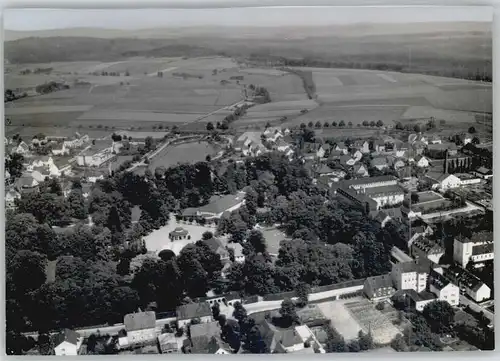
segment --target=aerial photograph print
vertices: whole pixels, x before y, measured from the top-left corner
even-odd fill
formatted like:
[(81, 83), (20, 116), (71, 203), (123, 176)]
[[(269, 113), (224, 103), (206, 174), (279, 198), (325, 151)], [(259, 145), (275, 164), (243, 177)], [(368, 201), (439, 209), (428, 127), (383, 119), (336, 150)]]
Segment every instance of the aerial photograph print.
[(5, 348), (7, 355), (40, 355), (273, 354), (379, 353), (442, 351), (489, 351), (495, 349), (494, 315), (492, 7), (236, 7), (137, 9), (8, 9), (3, 12), (4, 90), (5, 284)]

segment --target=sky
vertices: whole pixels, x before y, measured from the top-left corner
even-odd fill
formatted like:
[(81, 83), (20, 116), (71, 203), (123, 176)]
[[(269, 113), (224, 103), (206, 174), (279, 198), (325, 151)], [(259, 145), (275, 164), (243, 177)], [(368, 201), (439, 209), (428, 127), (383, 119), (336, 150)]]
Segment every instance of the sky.
[(388, 23), (468, 21), (492, 21), (493, 14), (491, 8), (487, 7), (265, 7), (255, 8), (177, 9), (103, 9), (96, 10), (84, 9), (4, 9), (4, 29), (27, 31), (87, 27), (129, 30), (160, 27), (175, 27), (208, 26), (220, 25), (225, 26), (282, 26), (293, 25), (298, 26), (347, 24), (372, 22), (377, 23)]

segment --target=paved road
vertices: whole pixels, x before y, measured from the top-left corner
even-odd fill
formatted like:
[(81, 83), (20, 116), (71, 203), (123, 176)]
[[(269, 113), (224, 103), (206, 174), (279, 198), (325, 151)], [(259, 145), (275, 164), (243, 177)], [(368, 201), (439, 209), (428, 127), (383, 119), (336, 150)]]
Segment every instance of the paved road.
[(480, 312), (482, 311), (487, 318), (491, 321), (494, 322), (494, 314), (490, 311), (484, 308), (468, 298), (461, 294), (459, 300), (461, 305), (468, 306), (475, 312)]

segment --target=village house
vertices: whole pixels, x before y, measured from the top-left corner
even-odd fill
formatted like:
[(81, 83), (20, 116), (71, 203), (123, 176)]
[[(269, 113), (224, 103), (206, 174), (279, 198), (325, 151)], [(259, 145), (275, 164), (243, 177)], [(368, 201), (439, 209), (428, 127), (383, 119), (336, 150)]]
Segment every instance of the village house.
[(423, 311), (426, 305), (436, 300), (438, 298), (433, 293), (426, 291), (422, 291), (418, 293), (415, 290), (411, 289), (409, 290), (405, 290), (406, 295), (409, 299), (409, 306), (419, 312)]
[(234, 145), (235, 149), (237, 152), (241, 152), (244, 148), (248, 148), (250, 145), (255, 144), (261, 144), (261, 140), (260, 133), (258, 132), (245, 132), (237, 138)]
[(191, 303), (183, 305), (177, 307), (176, 311), (177, 319), (177, 324), (178, 328), (184, 327), (190, 323), (195, 318), (200, 320), (200, 323), (213, 322), (212, 311), (209, 303), (205, 302), (201, 302), (199, 303)]
[(360, 150), (354, 149), (351, 152), (351, 156), (357, 160), (355, 161), (360, 161), (363, 155), (363, 154)]
[(331, 149), (329, 153), (328, 159), (329, 158), (331, 160), (340, 160), (342, 156), (344, 156), (345, 155), (343, 151), (332, 149)]
[(378, 153), (385, 152), (386, 150), (386, 146), (384, 141), (378, 139), (373, 142), (373, 150)]
[(419, 293), (426, 290), (428, 275), (431, 269), (431, 263), (425, 259), (417, 259), (419, 260), (397, 263), (392, 266), (391, 277), (393, 281), (394, 285), (397, 290), (405, 290), (412, 289)]
[(94, 140), (91, 145), (87, 147), (84, 151), (77, 155), (76, 159), (79, 166), (95, 167), (99, 167), (110, 161), (116, 157), (116, 153), (117, 149), (115, 144), (111, 141), (107, 140)]
[[(408, 242), (408, 247), (410, 250), (413, 243), (414, 242), (421, 237), (429, 236), (433, 234), (434, 233), (433, 228), (427, 225), (420, 225), (418, 226), (412, 226), (410, 230), (410, 238)], [(402, 208), (402, 214), (404, 214), (404, 210)]]
[(318, 158), (322, 158), (329, 153), (331, 147), (330, 146), (328, 143), (324, 143), (326, 144), (322, 144), (320, 148), (317, 151), (316, 155)]
[(413, 151), (415, 155), (419, 155), (423, 154), (423, 153), (427, 147), (428, 146), (424, 143), (420, 141), (416, 141), (411, 144), (411, 146)]
[(208, 246), (211, 250), (213, 252), (218, 255), (223, 263), (228, 262), (229, 262), (229, 252), (223, 244), (220, 239), (213, 237), (212, 238), (201, 241)]
[(395, 292), (395, 290), (393, 287), (392, 279), (390, 275), (380, 275), (378, 276), (368, 277), (365, 281), (363, 290), (365, 294), (369, 299), (373, 301), (377, 301), (390, 298)]
[(172, 242), (174, 241), (188, 239), (190, 238), (189, 233), (188, 231), (181, 227), (176, 227), (174, 230), (169, 233), (169, 238)]
[(22, 141), (17, 145), (15, 146), (11, 149), (10, 154), (18, 154), (25, 155), (29, 154), (30, 149), (27, 143), (23, 141)]
[(392, 169), (393, 169), (397, 171), (405, 167), (406, 165), (404, 159), (392, 156), (390, 156), (386, 158)]
[(417, 167), (424, 168), (425, 168), (429, 167), (430, 163), (428, 158), (422, 155), (418, 155), (414, 160)]
[(491, 289), (482, 281), (476, 276), (467, 270), (451, 264), (448, 268), (444, 268), (444, 276), (454, 283), (458, 285), (460, 289), (464, 292), (472, 299), (476, 302), (482, 302), (491, 298)]
[(462, 134), (460, 134), (459, 139), (461, 144), (464, 145), (465, 145), (472, 142), (472, 136), (470, 134), (466, 133)]
[(291, 149), (290, 145), (281, 138), (276, 142), (276, 143), (275, 147), (277, 151), (285, 153), (289, 151)]
[(243, 253), (243, 248), (241, 244), (239, 243), (229, 243), (227, 246), (228, 249), (232, 249), (234, 254), (234, 261), (238, 263), (243, 263), (245, 260), (245, 256)]
[(28, 173), (24, 173), (21, 177), (19, 177), (15, 183), (15, 188), (19, 193), (24, 194), (30, 193), (33, 192), (38, 192), (39, 190), (39, 184), (40, 182), (33, 178), (32, 174)]
[(6, 209), (11, 209), (15, 208), (15, 203), (16, 199), (20, 199), (21, 198), (21, 194), (17, 191), (14, 189), (10, 189), (6, 191), (5, 198), (5, 205)]
[(321, 176), (330, 176), (334, 175), (334, 170), (330, 168), (330, 167), (323, 163), (314, 169), (314, 176), (315, 178), (319, 178)]
[(283, 134), (280, 128), (272, 127), (270, 127), (266, 129), (263, 134), (267, 141), (275, 143), (274, 142), (283, 137)]
[(452, 306), (458, 306), (459, 302), (460, 291), (458, 287), (442, 275), (434, 270), (431, 270), (429, 277), (429, 290), (436, 295), (438, 300), (448, 302)]
[(355, 141), (353, 145), (353, 148), (360, 151), (362, 154), (366, 154), (370, 153), (370, 146), (368, 141), (360, 140), (359, 141)]
[(83, 340), (79, 333), (68, 329), (64, 329), (64, 330), (55, 336), (53, 342), (54, 346), (54, 352), (56, 356), (78, 356), (79, 352)]
[(152, 311), (148, 311), (144, 312), (140, 312), (128, 314), (124, 316), (124, 322), (126, 337), (119, 338), (119, 345), (123, 347), (124, 346), (148, 342), (156, 340), (156, 314)]
[(345, 167), (350, 167), (355, 165), (356, 163), (356, 158), (354, 158), (349, 155), (342, 155), (339, 160), (340, 160), (340, 164)]
[(459, 178), (454, 175), (440, 172), (431, 171), (426, 173), (424, 177), (431, 183), (431, 189), (435, 190), (446, 191), (446, 190), (456, 188), (461, 186), (461, 182)]
[(384, 157), (375, 157), (370, 161), (371, 166), (379, 170), (379, 171), (383, 171), (383, 170), (388, 168), (389, 166), (388, 161), (387, 163), (387, 159), (384, 155)]
[(369, 173), (367, 169), (364, 164), (360, 163), (356, 164), (355, 164), (353, 168), (353, 174), (358, 177), (368, 177), (369, 175)]
[(70, 153), (70, 149), (66, 147), (65, 143), (63, 142), (64, 143), (59, 143), (51, 147), (51, 151), (52, 155), (57, 156), (67, 155)]
[(421, 258), (425, 258), (429, 259), (432, 263), (439, 264), (441, 257), (445, 254), (444, 248), (439, 245), (434, 241), (424, 236), (421, 235), (413, 241), (410, 248), (410, 253), (412, 257), (416, 259)]
[(387, 223), (388, 222), (392, 220), (397, 221), (401, 221), (402, 219), (402, 214), (400, 208), (391, 208), (387, 209), (384, 209), (377, 212), (374, 213), (376, 213), (374, 219), (376, 221), (381, 224), (381, 228), (384, 228)]
[(90, 139), (88, 135), (86, 135), (80, 136), (77, 132), (76, 138), (71, 140), (65, 140), (63, 143), (64, 146), (69, 149), (80, 148), (84, 146), (85, 144), (90, 142)]
[(442, 142), (441, 138), (437, 135), (433, 135), (430, 140), (430, 143), (433, 144), (442, 144)]
[(343, 143), (337, 143), (335, 146), (334, 150), (342, 152), (344, 155), (347, 154), (348, 154), (348, 147)]
[(480, 232), (475, 234), (470, 238), (460, 236), (455, 238), (453, 246), (453, 258), (461, 267), (465, 268), (470, 261), (479, 266), (486, 261), (494, 259), (493, 247), (494, 243), (493, 232)]

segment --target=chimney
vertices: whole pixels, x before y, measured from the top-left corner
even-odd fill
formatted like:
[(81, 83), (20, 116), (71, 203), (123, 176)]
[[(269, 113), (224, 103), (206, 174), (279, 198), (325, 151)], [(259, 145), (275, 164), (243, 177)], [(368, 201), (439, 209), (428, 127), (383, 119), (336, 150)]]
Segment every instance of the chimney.
[(445, 150), (445, 169), (444, 173), (447, 174), (448, 174), (448, 150), (449, 149)]

